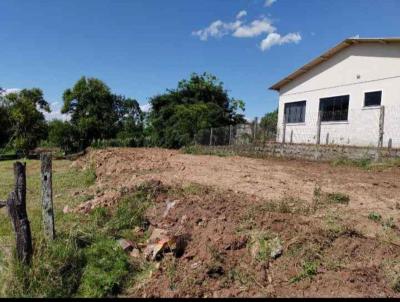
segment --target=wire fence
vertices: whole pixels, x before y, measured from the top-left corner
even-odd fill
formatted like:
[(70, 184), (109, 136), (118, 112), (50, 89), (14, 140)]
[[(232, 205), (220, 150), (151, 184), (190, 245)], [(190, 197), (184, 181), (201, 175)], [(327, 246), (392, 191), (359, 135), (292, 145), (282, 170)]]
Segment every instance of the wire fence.
[(218, 128), (204, 129), (198, 132), (195, 138), (195, 143), (203, 146), (256, 145), (271, 143), (296, 144), (327, 145), (392, 148), (400, 148), (400, 107), (390, 106), (381, 106), (348, 110), (343, 120), (330, 121), (322, 118), (323, 114), (318, 111), (307, 110), (304, 121), (297, 123), (288, 123), (282, 112), (280, 112), (276, 128), (263, 128), (256, 118), (253, 122), (245, 124), (234, 125)]

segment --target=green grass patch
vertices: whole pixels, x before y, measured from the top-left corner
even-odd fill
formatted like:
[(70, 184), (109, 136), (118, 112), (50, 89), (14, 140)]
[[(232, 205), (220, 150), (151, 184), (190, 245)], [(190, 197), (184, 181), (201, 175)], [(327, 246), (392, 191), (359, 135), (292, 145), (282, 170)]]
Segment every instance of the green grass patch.
[(368, 219), (369, 219), (375, 222), (379, 222), (383, 219), (382, 218), (381, 214), (380, 214), (376, 212), (371, 212), (370, 214), (369, 212)]
[[(127, 280), (135, 280), (135, 275), (140, 274), (145, 265), (139, 265), (130, 259), (117, 243), (118, 239), (134, 233), (132, 229), (136, 227), (142, 227), (146, 222), (144, 215), (146, 210), (151, 204), (153, 199), (161, 189), (153, 184), (145, 184), (136, 188), (133, 194), (125, 196), (115, 208), (99, 208), (86, 215), (77, 213), (62, 214), (62, 210), (65, 205), (72, 207), (81, 202), (82, 194), (74, 195), (73, 192), (80, 191), (95, 183), (96, 177), (94, 169), (78, 170), (71, 167), (71, 162), (53, 160), (53, 181), (56, 233), (58, 238), (52, 242), (47, 242), (43, 239), (42, 223), (40, 203), (40, 161), (27, 161), (27, 209), (33, 235), (34, 253), (31, 267), (25, 267), (16, 262), (14, 252), (8, 253), (2, 252), (13, 247), (14, 237), (9, 219), (4, 210), (0, 211), (0, 296), (11, 297), (112, 297), (124, 291), (128, 287)], [(0, 178), (3, 182), (0, 186), (0, 199), (4, 199), (13, 188), (13, 162), (0, 162)]]
[(318, 261), (304, 261), (302, 267), (302, 271), (296, 276), (291, 279), (290, 278), (290, 283), (296, 283), (306, 278), (310, 278), (314, 277), (317, 273), (319, 265), (320, 265)]

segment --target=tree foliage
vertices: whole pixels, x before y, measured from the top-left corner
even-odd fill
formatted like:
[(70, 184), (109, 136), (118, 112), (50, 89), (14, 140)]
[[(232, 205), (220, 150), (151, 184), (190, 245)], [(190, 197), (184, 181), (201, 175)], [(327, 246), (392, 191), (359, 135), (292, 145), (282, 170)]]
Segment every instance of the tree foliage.
[(164, 94), (153, 97), (150, 102), (152, 109), (149, 115), (148, 119), (150, 139), (150, 144), (155, 145), (172, 148), (178, 148), (191, 143), (196, 133), (201, 129), (213, 127), (218, 127), (245, 122), (242, 114), (237, 113), (239, 109), (244, 110), (244, 102), (236, 99), (230, 98), (222, 83), (215, 76), (205, 73), (201, 75), (192, 74), (189, 80), (183, 80), (178, 83), (178, 87), (173, 90), (169, 90)]
[(89, 146), (94, 140), (101, 139), (110, 139), (116, 137), (121, 130), (129, 131), (136, 127), (139, 129), (142, 122), (142, 113), (137, 101), (120, 96), (112, 94), (110, 88), (99, 79), (82, 77), (71, 89), (67, 89), (63, 95), (64, 104), (61, 112), (70, 115), (71, 119), (70, 121), (77, 133), (82, 147)]
[(276, 132), (277, 134), (278, 113), (278, 109), (275, 110), (275, 111), (268, 113), (263, 117), (262, 118), (260, 122), (260, 126), (266, 133), (267, 137), (275, 136)]
[(29, 150), (35, 148), (40, 141), (46, 137), (47, 131), (47, 125), (43, 112), (50, 112), (50, 107), (46, 100), (44, 99), (42, 90), (36, 88), (31, 89), (24, 89), (18, 92), (6, 94), (3, 101), (5, 109), (8, 113), (9, 117), (11, 138), (14, 146), (17, 150), (20, 150), (27, 154)]

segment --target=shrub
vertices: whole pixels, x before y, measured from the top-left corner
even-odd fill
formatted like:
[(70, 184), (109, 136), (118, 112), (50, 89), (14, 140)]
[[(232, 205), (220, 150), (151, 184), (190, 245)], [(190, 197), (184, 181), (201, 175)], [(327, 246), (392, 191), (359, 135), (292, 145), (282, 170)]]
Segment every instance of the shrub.
[(378, 213), (374, 212), (371, 212), (368, 216), (369, 219), (374, 221), (377, 222), (378, 222), (382, 220), (382, 216)]

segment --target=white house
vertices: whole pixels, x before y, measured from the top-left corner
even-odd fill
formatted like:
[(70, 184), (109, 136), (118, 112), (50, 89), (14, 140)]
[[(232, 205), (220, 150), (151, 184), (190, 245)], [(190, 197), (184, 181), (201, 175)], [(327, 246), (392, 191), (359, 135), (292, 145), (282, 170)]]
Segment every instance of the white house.
[[(270, 89), (279, 91), (278, 141), (298, 143), (316, 143), (319, 138), (321, 144), (331, 144), (365, 146), (377, 146), (379, 141), (385, 146), (400, 147), (400, 38), (379, 38), (369, 39), (351, 38), (344, 41), (272, 86)], [(379, 140), (383, 129), (383, 141)]]

